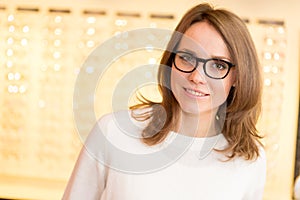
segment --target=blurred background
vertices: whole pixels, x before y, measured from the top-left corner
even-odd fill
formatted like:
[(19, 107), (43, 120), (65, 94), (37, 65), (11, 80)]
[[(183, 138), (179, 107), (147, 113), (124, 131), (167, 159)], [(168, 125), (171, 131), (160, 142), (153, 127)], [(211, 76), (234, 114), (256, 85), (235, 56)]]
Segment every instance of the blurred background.
[[(89, 56), (97, 46), (122, 32), (139, 28), (160, 28), (172, 30), (186, 10), (203, 1), (186, 0), (59, 0), (0, 0), (0, 172), (0, 199), (60, 199), (74, 165), (84, 137), (80, 136), (74, 121), (73, 110), (74, 104), (73, 99), (74, 85), (81, 68), (88, 59), (95, 64), (85, 67), (81, 73), (92, 76), (95, 71), (97, 59)], [(300, 147), (296, 147), (299, 139), (298, 120), (299, 94), (300, 0), (215, 0), (208, 3), (231, 10), (244, 19), (253, 37), (261, 60), (264, 76), (263, 112), (258, 125), (259, 130), (265, 137), (263, 141), (266, 147), (268, 162), (268, 172), (264, 200), (288, 200), (293, 198), (294, 182), (299, 173), (300, 163)], [(121, 77), (137, 66), (158, 63), (162, 52), (154, 49), (150, 44), (146, 48), (131, 52), (114, 60), (99, 80), (95, 96), (95, 108), (92, 112), (98, 117), (112, 111), (112, 98), (114, 89)], [(140, 90), (147, 96), (160, 100), (155, 87), (145, 87)], [(83, 130), (87, 134), (93, 124), (83, 117), (81, 123), (86, 125)], [(114, 49), (128, 49), (128, 43), (116, 43)], [(116, 102), (129, 101), (119, 97)]]

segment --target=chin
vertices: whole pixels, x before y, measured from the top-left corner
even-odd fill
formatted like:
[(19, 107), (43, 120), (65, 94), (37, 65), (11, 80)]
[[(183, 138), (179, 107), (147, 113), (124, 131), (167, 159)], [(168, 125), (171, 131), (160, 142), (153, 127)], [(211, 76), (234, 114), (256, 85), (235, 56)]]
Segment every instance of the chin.
[(218, 109), (220, 107), (218, 106), (206, 106), (200, 107), (197, 105), (198, 106), (192, 105), (180, 104), (180, 107), (183, 113), (189, 114), (192, 115), (198, 115), (198, 116), (202, 114), (207, 114), (212, 112)]
[(185, 113), (190, 114), (201, 114), (199, 113), (204, 112), (204, 110), (199, 108), (196, 106), (187, 105), (184, 105), (180, 106), (181, 110)]

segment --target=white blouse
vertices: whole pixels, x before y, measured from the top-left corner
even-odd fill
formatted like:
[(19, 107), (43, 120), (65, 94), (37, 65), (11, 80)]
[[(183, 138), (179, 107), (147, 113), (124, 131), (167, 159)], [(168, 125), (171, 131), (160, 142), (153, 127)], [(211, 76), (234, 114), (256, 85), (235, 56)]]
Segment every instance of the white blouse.
[(227, 161), (225, 155), (214, 150), (224, 148), (228, 143), (223, 134), (206, 138), (194, 138), (171, 132), (167, 137), (164, 142), (158, 145), (150, 146), (144, 145), (138, 137), (145, 124), (138, 122), (131, 118), (127, 111), (124, 111), (103, 116), (98, 122), (89, 136), (80, 154), (62, 199), (81, 200), (151, 200), (254, 200), (262, 199), (266, 176), (266, 159), (264, 150), (260, 146), (260, 155), (255, 161), (247, 161), (240, 157)]

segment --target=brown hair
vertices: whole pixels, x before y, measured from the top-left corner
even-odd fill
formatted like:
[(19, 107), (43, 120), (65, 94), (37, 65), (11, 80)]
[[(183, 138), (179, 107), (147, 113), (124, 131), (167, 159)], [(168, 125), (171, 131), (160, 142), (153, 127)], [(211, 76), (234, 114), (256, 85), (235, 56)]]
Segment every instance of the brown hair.
[(193, 24), (201, 21), (205, 21), (211, 24), (219, 33), (222, 37), (226, 45), (231, 56), (232, 61), (235, 65), (236, 76), (235, 87), (232, 87), (226, 102), (226, 114), (222, 131), (229, 144), (227, 148), (219, 151), (224, 152), (231, 152), (227, 155), (230, 159), (239, 156), (243, 157), (247, 160), (255, 159), (259, 154), (258, 146), (260, 137), (256, 128), (256, 124), (261, 110), (261, 103), (262, 81), (259, 61), (253, 41), (247, 28), (243, 20), (231, 12), (223, 9), (214, 9), (211, 5), (204, 3), (196, 6), (189, 10), (183, 17), (177, 26), (169, 42), (167, 49), (163, 54), (158, 72), (159, 89), (163, 101), (158, 103), (142, 98), (140, 104), (131, 107), (131, 109), (152, 108), (151, 110), (138, 115), (132, 114), (138, 120), (150, 120), (149, 124), (143, 131), (143, 142), (149, 145), (154, 145), (163, 141), (170, 132), (178, 127), (178, 121), (180, 110), (179, 105), (170, 89), (170, 69), (162, 66), (172, 66), (172, 52), (176, 47), (180, 39), (175, 32), (184, 33)]

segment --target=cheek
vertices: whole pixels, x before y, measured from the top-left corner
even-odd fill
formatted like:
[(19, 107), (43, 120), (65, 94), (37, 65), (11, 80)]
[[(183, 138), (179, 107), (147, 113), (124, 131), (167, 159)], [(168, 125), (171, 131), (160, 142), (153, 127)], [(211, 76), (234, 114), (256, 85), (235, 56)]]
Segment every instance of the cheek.
[(210, 83), (210, 89), (213, 95), (212, 96), (212, 100), (214, 105), (219, 105), (225, 102), (229, 94), (229, 92), (232, 86), (232, 82), (230, 81), (215, 81), (217, 82)]
[(171, 90), (173, 90), (176, 78), (176, 75), (172, 67), (170, 79), (170, 84)]
[(232, 71), (223, 79), (222, 79), (219, 81), (217, 86), (219, 90), (223, 90), (224, 95), (225, 94), (228, 94), (231, 88), (234, 83), (235, 79), (235, 75)]
[(176, 90), (176, 88), (185, 84), (188, 82), (187, 79), (187, 77), (185, 77), (185, 74), (181, 73), (177, 70), (172, 67), (171, 74), (171, 81), (170, 79), (171, 85), (171, 90), (174, 92), (173, 90)]
[(180, 104), (184, 98), (183, 91), (183, 87), (187, 87), (190, 84), (187, 77), (186, 78), (186, 74), (184, 74), (175, 69), (172, 69), (171, 73), (171, 77), (170, 84), (171, 90), (175, 98), (179, 103)]
[(178, 73), (177, 74), (173, 68), (172, 66), (170, 81), (170, 87), (172, 88), (170, 88), (172, 92), (176, 99), (177, 99), (177, 94), (176, 90), (178, 89), (175, 89), (179, 87), (177, 85), (176, 87), (179, 78), (177, 77), (179, 76)]

